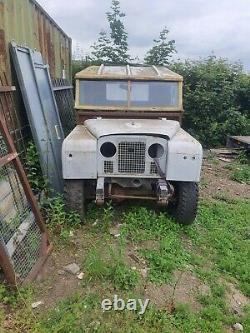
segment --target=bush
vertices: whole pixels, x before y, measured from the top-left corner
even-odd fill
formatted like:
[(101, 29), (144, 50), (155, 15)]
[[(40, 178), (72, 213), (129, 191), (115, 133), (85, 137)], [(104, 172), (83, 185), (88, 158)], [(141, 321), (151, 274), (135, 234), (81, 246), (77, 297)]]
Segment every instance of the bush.
[(183, 126), (188, 132), (199, 140), (205, 146), (209, 147), (223, 145), (226, 143), (226, 137), (229, 135), (245, 135), (249, 134), (250, 128), (249, 107), (250, 109), (250, 77), (244, 73), (241, 64), (232, 64), (225, 60), (212, 56), (204, 60), (179, 62), (172, 65), (172, 69), (184, 77), (184, 106), (185, 112)]

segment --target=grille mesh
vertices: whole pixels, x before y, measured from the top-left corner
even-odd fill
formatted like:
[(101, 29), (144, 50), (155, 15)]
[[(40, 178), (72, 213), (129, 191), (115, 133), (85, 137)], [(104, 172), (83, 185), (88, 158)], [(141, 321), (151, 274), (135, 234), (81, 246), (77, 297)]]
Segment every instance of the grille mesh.
[(118, 171), (121, 173), (137, 174), (141, 174), (145, 172), (145, 156), (146, 144), (143, 142), (120, 142), (118, 146)]
[(157, 174), (158, 172), (157, 167), (155, 163), (156, 162), (151, 162), (150, 167), (150, 174)]
[(104, 172), (105, 174), (109, 174), (113, 173), (114, 169), (113, 171), (114, 168), (113, 167), (113, 161), (104, 161)]

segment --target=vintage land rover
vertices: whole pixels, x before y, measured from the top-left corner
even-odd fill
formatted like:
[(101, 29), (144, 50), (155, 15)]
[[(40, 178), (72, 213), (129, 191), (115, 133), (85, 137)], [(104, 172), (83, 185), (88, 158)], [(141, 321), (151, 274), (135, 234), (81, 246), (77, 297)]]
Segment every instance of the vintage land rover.
[(199, 142), (182, 129), (180, 124), (183, 112), (182, 96), (183, 78), (165, 67), (131, 65), (123, 66), (90, 66), (76, 75), (76, 111), (78, 124), (64, 141), (62, 151), (63, 177), (65, 181), (65, 199), (68, 207), (77, 211), (84, 217), (86, 199), (94, 199), (98, 205), (104, 204), (105, 200), (118, 200), (131, 199), (152, 200), (157, 204), (171, 208), (171, 212), (178, 222), (185, 224), (190, 224), (195, 220), (198, 200), (198, 189), (202, 160), (202, 148)]

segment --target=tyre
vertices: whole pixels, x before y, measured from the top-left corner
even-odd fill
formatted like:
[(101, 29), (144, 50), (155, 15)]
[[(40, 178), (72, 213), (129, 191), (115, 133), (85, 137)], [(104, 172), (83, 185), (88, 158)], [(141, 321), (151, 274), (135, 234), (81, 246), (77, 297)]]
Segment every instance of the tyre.
[(196, 217), (197, 213), (198, 199), (199, 195), (198, 184), (194, 182), (177, 182), (174, 184), (175, 192), (175, 199), (172, 205), (172, 209), (171, 209), (173, 217), (181, 224), (185, 225), (189, 225), (193, 223)]
[(78, 213), (83, 219), (85, 216), (85, 205), (84, 184), (84, 180), (65, 180), (64, 185), (64, 195), (66, 207), (70, 210), (72, 210)]

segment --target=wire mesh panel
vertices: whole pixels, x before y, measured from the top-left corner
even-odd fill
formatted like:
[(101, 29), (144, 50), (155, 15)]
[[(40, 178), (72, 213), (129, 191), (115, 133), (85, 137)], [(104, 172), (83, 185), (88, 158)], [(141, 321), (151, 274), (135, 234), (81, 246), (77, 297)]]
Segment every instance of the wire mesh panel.
[(0, 227), (0, 231), (3, 241), (13, 265), (17, 278), (24, 279), (29, 273), (38, 259), (39, 259), (42, 241), (42, 233), (36, 223), (34, 215), (28, 202), (22, 186), (12, 162), (8, 164), (0, 169), (0, 216), (1, 222)]
[[(0, 95), (0, 107), (3, 113), (4, 118), (8, 127), (8, 129), (14, 141), (15, 146), (20, 157), (24, 162), (25, 160), (27, 144), (30, 138), (30, 131), (28, 123), (26, 117), (22, 117), (22, 122), (21, 119), (21, 115), (17, 112), (14, 101), (11, 91), (3, 91)], [(2, 72), (0, 75), (0, 86), (5, 87), (7, 86), (7, 78), (6, 73)], [(13, 92), (15, 87), (10, 87)]]
[(74, 105), (73, 86), (71, 86), (68, 80), (64, 79), (56, 79), (52, 81), (53, 85), (53, 88), (55, 97), (57, 104), (60, 117), (65, 137), (72, 131), (76, 124), (75, 114), (74, 109)]
[(122, 173), (137, 174), (141, 174), (145, 172), (145, 158), (146, 144), (143, 142), (127, 142), (123, 141), (125, 142), (120, 142), (118, 146), (118, 171)]
[[(51, 249), (48, 239), (47, 232), (35, 199), (30, 188), (28, 181), (17, 153), (12, 139), (8, 130), (6, 118), (2, 115), (7, 113), (3, 109), (7, 106), (0, 103), (0, 265), (3, 269), (7, 280), (12, 284), (34, 277), (40, 266), (47, 256)], [(0, 85), (0, 94), (5, 90)], [(7, 104), (10, 109), (12, 104)]]

